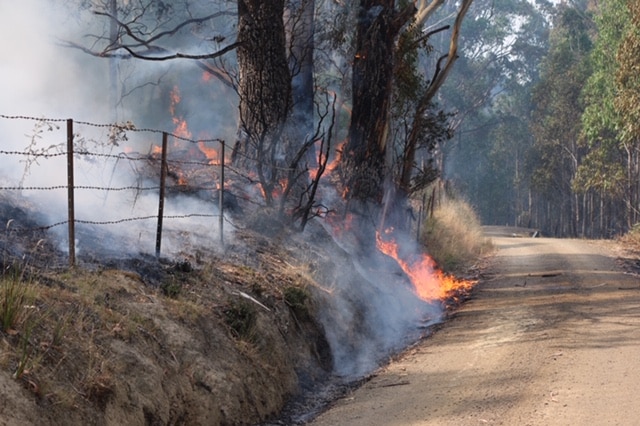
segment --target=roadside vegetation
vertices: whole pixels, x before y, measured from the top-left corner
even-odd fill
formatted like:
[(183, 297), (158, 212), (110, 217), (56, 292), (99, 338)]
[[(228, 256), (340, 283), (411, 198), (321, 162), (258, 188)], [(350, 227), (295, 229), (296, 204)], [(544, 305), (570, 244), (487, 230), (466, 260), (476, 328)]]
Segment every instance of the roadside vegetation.
[(619, 237), (618, 241), (619, 240), (626, 249), (636, 254), (640, 254), (640, 223), (637, 223), (625, 234)]
[(445, 196), (434, 209), (432, 214), (425, 220), (421, 234), (421, 243), (443, 271), (449, 273), (462, 273), (471, 267), (483, 256), (490, 252), (492, 246), (490, 240), (485, 237), (477, 214), (467, 201), (457, 198)]
[(296, 268), (281, 262), (287, 256), (270, 249), (266, 258), (254, 257), (259, 263), (253, 266), (214, 258), (185, 267), (186, 261), (174, 262), (139, 261), (135, 269), (106, 265), (55, 271), (18, 263), (3, 264), (0, 276), (0, 388), (3, 401), (2, 420), (11, 419), (10, 424), (86, 424), (87, 419), (105, 418), (108, 424), (254, 424), (276, 415), (298, 387), (297, 368), (317, 377), (330, 370), (330, 358), (320, 358), (327, 353), (321, 332), (313, 321), (313, 306), (306, 288), (313, 283)]

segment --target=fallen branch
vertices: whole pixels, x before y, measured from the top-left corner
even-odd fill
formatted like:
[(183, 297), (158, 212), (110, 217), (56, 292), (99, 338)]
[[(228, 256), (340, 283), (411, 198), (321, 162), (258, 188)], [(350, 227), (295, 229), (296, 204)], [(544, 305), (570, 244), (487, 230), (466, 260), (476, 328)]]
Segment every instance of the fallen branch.
[(234, 294), (245, 298), (253, 302), (263, 308), (267, 311), (270, 312), (271, 310), (263, 304), (251, 296), (241, 291), (235, 291), (231, 294)]

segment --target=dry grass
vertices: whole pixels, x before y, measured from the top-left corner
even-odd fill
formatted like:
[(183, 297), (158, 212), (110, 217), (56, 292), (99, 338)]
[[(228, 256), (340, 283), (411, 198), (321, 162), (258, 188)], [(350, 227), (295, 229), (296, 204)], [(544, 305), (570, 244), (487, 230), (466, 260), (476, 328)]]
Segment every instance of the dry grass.
[(624, 245), (626, 249), (636, 254), (640, 254), (640, 224), (636, 224), (624, 235), (619, 238), (619, 241)]
[(425, 220), (421, 241), (434, 259), (443, 270), (450, 273), (460, 272), (470, 267), (480, 257), (491, 249), (490, 241), (484, 235), (478, 217), (470, 205), (464, 201), (455, 199), (444, 199), (434, 211), (433, 216)]

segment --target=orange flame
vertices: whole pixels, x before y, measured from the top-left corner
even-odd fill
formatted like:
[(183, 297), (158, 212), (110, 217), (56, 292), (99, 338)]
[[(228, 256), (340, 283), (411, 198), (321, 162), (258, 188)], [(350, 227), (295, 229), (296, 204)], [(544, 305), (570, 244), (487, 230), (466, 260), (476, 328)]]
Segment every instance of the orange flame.
[(178, 136), (189, 140), (192, 136), (192, 134), (189, 130), (186, 120), (182, 117), (176, 115), (176, 109), (177, 105), (181, 102), (181, 95), (178, 86), (174, 86), (170, 93), (170, 105), (169, 110), (172, 117), (172, 121), (175, 126), (174, 134)]
[(169, 109), (171, 116), (175, 116), (175, 112), (176, 105), (180, 103), (181, 99), (180, 91), (179, 90), (178, 86), (174, 86), (169, 95), (170, 97), (170, 105)]
[(393, 232), (393, 227), (384, 231), (384, 237), (377, 231), (376, 238), (377, 247), (380, 251), (396, 260), (399, 265), (408, 276), (414, 287), (416, 294), (422, 299), (429, 302), (440, 300), (441, 301), (445, 300), (463, 291), (468, 291), (474, 286), (476, 282), (467, 280), (459, 280), (440, 271), (431, 257), (423, 253), (415, 255), (411, 260), (404, 259), (400, 254), (400, 247), (396, 240), (389, 235)]
[(201, 152), (206, 156), (209, 161), (209, 164), (213, 165), (220, 164), (218, 151), (214, 148), (206, 145), (203, 141), (199, 141), (198, 146)]

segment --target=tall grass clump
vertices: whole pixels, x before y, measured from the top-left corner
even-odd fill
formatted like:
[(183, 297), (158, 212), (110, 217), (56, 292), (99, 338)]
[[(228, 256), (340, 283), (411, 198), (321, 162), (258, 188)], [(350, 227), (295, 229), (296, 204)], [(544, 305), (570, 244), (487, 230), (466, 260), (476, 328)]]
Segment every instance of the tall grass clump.
[(635, 223), (632, 227), (627, 233), (617, 239), (626, 246), (630, 250), (636, 253), (640, 253), (640, 223)]
[(0, 277), (0, 329), (5, 332), (12, 329), (25, 320), (29, 313), (29, 309), (35, 298), (32, 284), (24, 280), (24, 275), (18, 267), (11, 266), (4, 269)]
[(490, 249), (491, 243), (484, 235), (479, 219), (471, 206), (463, 200), (450, 198), (444, 198), (434, 210), (432, 215), (424, 222), (421, 242), (440, 267), (446, 272), (452, 273), (461, 272), (473, 265), (478, 259)]

